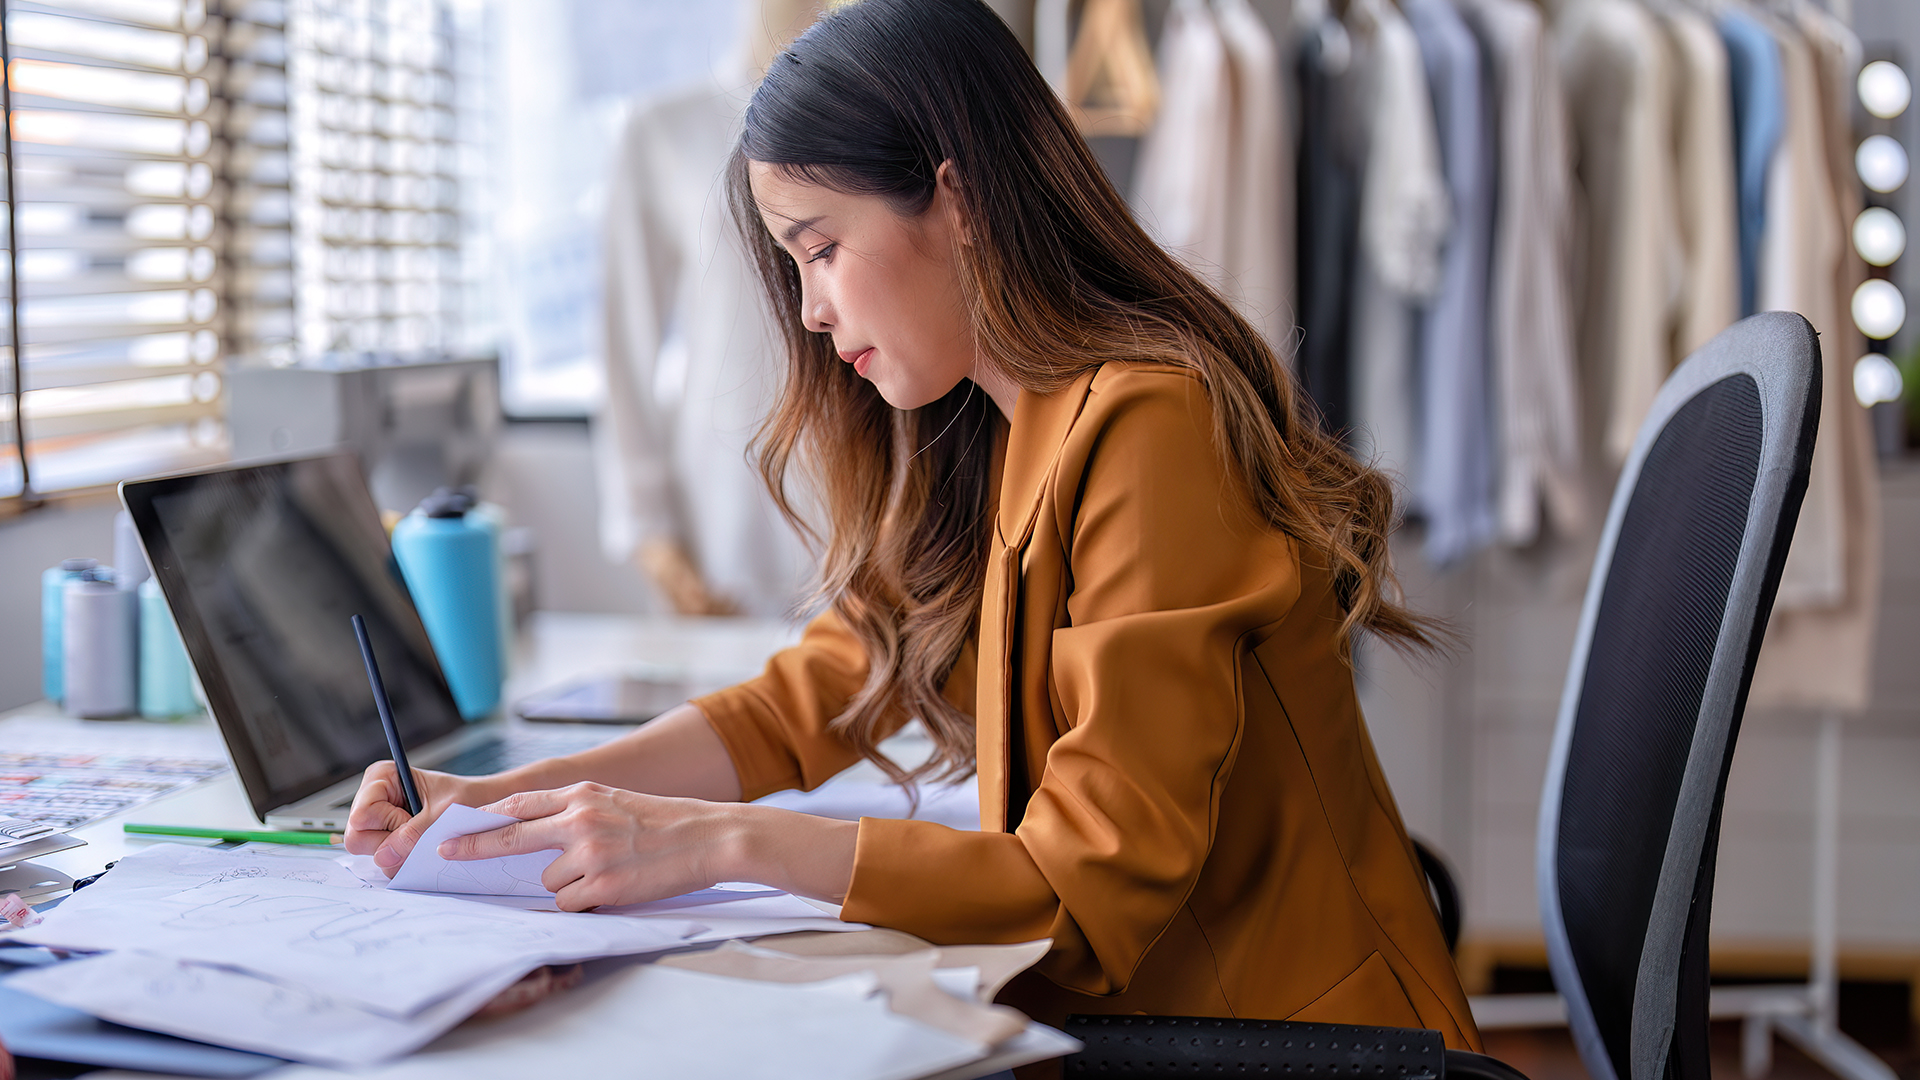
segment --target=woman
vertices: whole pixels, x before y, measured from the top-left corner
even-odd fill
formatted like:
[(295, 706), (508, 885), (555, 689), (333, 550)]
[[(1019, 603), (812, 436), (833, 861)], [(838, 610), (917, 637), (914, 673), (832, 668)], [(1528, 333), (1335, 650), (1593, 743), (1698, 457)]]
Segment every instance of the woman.
[[(523, 822), (449, 844), (451, 858), (561, 848), (544, 880), (568, 910), (669, 896), (723, 880), (752, 880), (843, 903), (843, 916), (953, 943), (1054, 939), (1051, 952), (1001, 999), (1055, 1022), (1068, 1012), (1137, 1012), (1291, 1018), (1438, 1028), (1453, 1047), (1478, 1048), (1478, 1037), (1356, 703), (1348, 652), (1358, 631), (1416, 648), (1431, 644), (1423, 622), (1397, 605), (1386, 551), (1391, 489), (1317, 429), (1284, 367), (1243, 318), (1141, 232), (1011, 34), (979, 0), (864, 0), (825, 18), (774, 63), (747, 113), (730, 189), (792, 359), (783, 399), (762, 434), (762, 467), (777, 498), (800, 472), (823, 508), (824, 613), (755, 680), (696, 701), (605, 747), (488, 778), (424, 777), (429, 807), (486, 804)], [(982, 832), (893, 820), (831, 821), (736, 802), (820, 782), (865, 756), (896, 772), (874, 747), (911, 715), (924, 720), (939, 749), (928, 770), (979, 770)], [(432, 814), (409, 820), (387, 763), (371, 769), (353, 811), (347, 845), (393, 870)]]

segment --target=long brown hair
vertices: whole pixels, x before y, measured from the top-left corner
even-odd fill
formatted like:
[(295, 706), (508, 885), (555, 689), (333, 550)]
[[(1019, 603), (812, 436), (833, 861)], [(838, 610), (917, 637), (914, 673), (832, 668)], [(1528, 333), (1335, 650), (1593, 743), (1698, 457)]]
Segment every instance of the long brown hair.
[[(941, 690), (978, 621), (991, 526), (990, 461), (997, 413), (988, 396), (966, 380), (934, 404), (897, 411), (835, 354), (830, 336), (804, 329), (799, 269), (763, 227), (747, 180), (750, 160), (845, 193), (883, 197), (904, 218), (927, 210), (941, 163), (950, 162), (974, 237), (958, 258), (979, 352), (1027, 392), (1053, 392), (1108, 361), (1153, 361), (1193, 370), (1211, 399), (1216, 443), (1269, 522), (1328, 561), (1344, 611), (1343, 639), (1362, 629), (1403, 647), (1433, 647), (1435, 624), (1401, 606), (1386, 544), (1395, 521), (1391, 485), (1326, 434), (1280, 357), (1218, 293), (1164, 251), (1141, 229), (1011, 32), (980, 0), (859, 0), (826, 16), (777, 59), (750, 103), (728, 178), (729, 198), (788, 346), (789, 368), (780, 401), (759, 435), (760, 468), (785, 515), (822, 544), (821, 595), (864, 644), (871, 665), (865, 685), (834, 723), (835, 730), (897, 779), (906, 775), (874, 749), (879, 736), (905, 716), (919, 716), (933, 734), (936, 755), (916, 773), (963, 773), (974, 766), (974, 720), (943, 697)], [(824, 533), (809, 527), (788, 496), (796, 470), (809, 482), (825, 515)]]

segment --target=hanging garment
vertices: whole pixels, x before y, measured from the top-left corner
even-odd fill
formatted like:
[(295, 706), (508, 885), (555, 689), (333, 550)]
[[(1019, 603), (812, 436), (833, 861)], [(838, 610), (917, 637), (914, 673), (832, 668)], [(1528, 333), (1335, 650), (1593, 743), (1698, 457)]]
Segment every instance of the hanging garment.
[(1662, 22), (1675, 56), (1673, 141), (1679, 232), (1684, 258), (1670, 357), (1675, 365), (1739, 318), (1741, 306), (1739, 223), (1733, 154), (1733, 116), (1726, 48), (1711, 22), (1697, 11), (1676, 7), (1662, 13)]
[(1608, 465), (1622, 463), (1668, 371), (1668, 323), (1677, 266), (1670, 134), (1670, 67), (1659, 26), (1645, 8), (1632, 0), (1570, 0), (1556, 16), (1553, 33), (1564, 79), (1575, 144), (1576, 178), (1585, 199), (1586, 213), (1582, 224), (1584, 279), (1580, 292), (1577, 339), (1585, 407), (1583, 426)]
[(1738, 206), (1742, 315), (1752, 314), (1756, 309), (1761, 237), (1766, 229), (1768, 171), (1781, 135), (1783, 109), (1779, 50), (1772, 35), (1749, 15), (1731, 6), (1720, 13), (1717, 26), (1727, 50), (1735, 134), (1735, 154)]
[(1433, 97), (1443, 167), (1454, 215), (1445, 245), (1439, 291), (1420, 320), (1418, 361), (1422, 394), (1420, 430), (1421, 468), (1418, 501), (1427, 521), (1425, 549), (1430, 561), (1444, 567), (1495, 539), (1495, 448), (1499, 440), (1492, 406), (1487, 343), (1488, 281), (1493, 234), (1496, 163), (1492, 103), (1484, 83), (1480, 48), (1450, 0), (1402, 0), (1402, 6), (1418, 42)]
[(1300, 336), (1295, 369), (1329, 432), (1343, 432), (1351, 423), (1348, 322), (1351, 300), (1350, 282), (1360, 205), (1354, 194), (1357, 155), (1348, 140), (1352, 134), (1349, 73), (1353, 57), (1350, 39), (1340, 22), (1324, 16), (1307, 22), (1302, 33), (1298, 67), (1301, 127), (1298, 167), (1298, 281)]
[[(1781, 139), (1768, 174), (1766, 225), (1761, 244), (1757, 301), (1760, 310), (1798, 311), (1812, 323), (1825, 344), (1837, 343), (1841, 316), (1836, 304), (1835, 285), (1845, 238), (1832, 182), (1818, 80), (1811, 51), (1797, 28), (1768, 17), (1762, 24), (1774, 38), (1780, 58), (1785, 109)], [(1832, 607), (1845, 595), (1843, 441), (1835, 437), (1816, 441), (1808, 487), (1779, 587), (1776, 606), (1784, 610)], [(1836, 436), (1842, 400), (1822, 402), (1821, 435)], [(1823, 358), (1836, 377), (1850, 371), (1852, 358), (1827, 353)], [(1850, 397), (1850, 380), (1841, 376), (1834, 384)]]
[(1227, 289), (1232, 208), (1234, 86), (1226, 46), (1208, 0), (1177, 0), (1166, 16), (1159, 47), (1162, 99), (1157, 119), (1143, 141), (1135, 177), (1133, 209), (1144, 227), (1161, 244), (1217, 288)]
[(1533, 543), (1545, 523), (1564, 535), (1577, 535), (1591, 518), (1580, 462), (1579, 413), (1570, 291), (1570, 163), (1563, 91), (1539, 9), (1524, 0), (1460, 0), (1460, 10), (1488, 58), (1496, 107), (1498, 143), (1498, 179), (1489, 304), (1489, 351), (1500, 440), (1497, 507), (1500, 540), (1514, 546)]
[(1294, 322), (1292, 302), (1295, 251), (1292, 141), (1287, 120), (1287, 71), (1274, 37), (1247, 0), (1214, 0), (1215, 14), (1232, 73), (1233, 101), (1229, 217), (1232, 224), (1223, 265), (1230, 285), (1229, 294), (1268, 343), (1283, 354), (1292, 347)]
[(799, 539), (778, 513), (746, 456), (748, 442), (776, 400), (784, 356), (726, 205), (721, 174), (735, 139), (751, 81), (741, 74), (727, 84), (740, 90), (703, 86), (634, 106), (623, 125), (609, 188), (604, 249), (603, 357), (607, 394), (594, 420), (603, 549), (610, 560), (628, 562), (638, 546), (660, 538), (685, 547), (710, 588), (749, 614), (784, 615), (799, 598), (812, 563)]
[[(1834, 279), (1834, 327), (1822, 335), (1824, 369), (1821, 426), (1815, 451), (1834, 450), (1839, 464), (1843, 534), (1839, 542), (1844, 570), (1843, 592), (1835, 604), (1819, 607), (1776, 606), (1755, 674), (1749, 702), (1761, 706), (1809, 708), (1859, 713), (1870, 704), (1882, 562), (1881, 506), (1869, 416), (1851, 392), (1853, 361), (1866, 346), (1849, 316), (1851, 292), (1866, 277), (1866, 266), (1845, 242), (1844, 228), (1839, 270)], [(1859, 41), (1845, 25), (1811, 5), (1801, 4), (1796, 21), (1813, 53), (1825, 136), (1825, 162), (1837, 205), (1839, 225), (1847, 227), (1861, 208), (1861, 195), (1853, 171), (1851, 126), (1854, 86), (1861, 60)]]
[(1410, 491), (1419, 489), (1418, 404), (1420, 397), (1415, 357), (1418, 310), (1440, 289), (1442, 252), (1451, 218), (1449, 198), (1441, 164), (1432, 100), (1414, 31), (1397, 9), (1381, 0), (1362, 0), (1349, 6), (1355, 126), (1365, 133), (1356, 263), (1352, 296), (1353, 449), (1378, 468), (1398, 476)]

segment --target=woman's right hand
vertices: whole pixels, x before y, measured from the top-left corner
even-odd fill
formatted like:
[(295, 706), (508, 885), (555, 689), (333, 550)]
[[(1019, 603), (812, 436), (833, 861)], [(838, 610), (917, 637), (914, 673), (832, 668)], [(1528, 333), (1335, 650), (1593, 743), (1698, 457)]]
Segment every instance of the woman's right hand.
[(344, 844), (351, 854), (373, 854), (375, 862), (390, 878), (403, 863), (427, 827), (450, 805), (480, 806), (512, 793), (488, 782), (494, 777), (467, 777), (415, 768), (413, 772), (423, 810), (418, 816), (409, 813), (395, 763), (385, 759), (368, 767), (350, 810)]

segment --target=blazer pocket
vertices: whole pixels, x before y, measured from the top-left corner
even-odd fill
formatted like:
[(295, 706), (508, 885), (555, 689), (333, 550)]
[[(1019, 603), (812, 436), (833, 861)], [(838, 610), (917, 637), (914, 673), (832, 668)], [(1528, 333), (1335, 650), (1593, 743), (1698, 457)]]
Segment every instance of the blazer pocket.
[(1308, 1005), (1287, 1018), (1293, 1021), (1412, 1028), (1422, 1027), (1418, 1014), (1389, 965), (1379, 952), (1375, 950), (1354, 970)]

